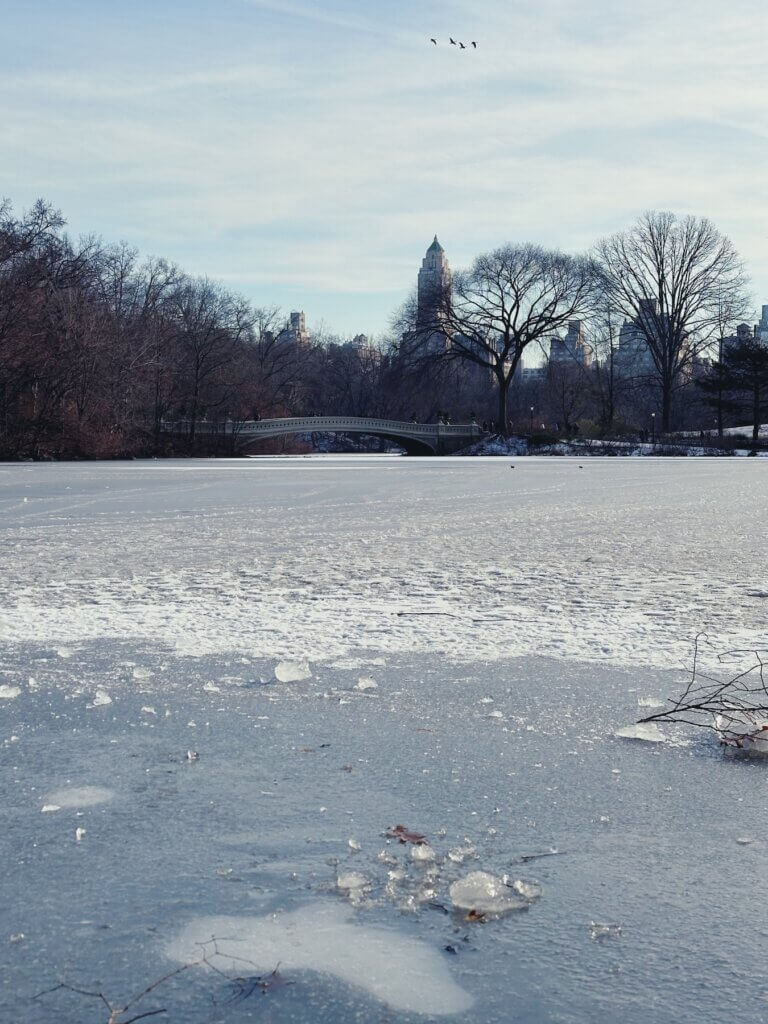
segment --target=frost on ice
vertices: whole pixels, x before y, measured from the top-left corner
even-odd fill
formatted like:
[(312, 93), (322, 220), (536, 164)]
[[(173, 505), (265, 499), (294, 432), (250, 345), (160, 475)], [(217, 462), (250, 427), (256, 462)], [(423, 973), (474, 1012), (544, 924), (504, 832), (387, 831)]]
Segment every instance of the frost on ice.
[[(245, 969), (256, 974), (271, 971), (279, 962), (281, 974), (309, 970), (331, 975), (348, 984), (358, 987), (395, 1010), (422, 1014), (445, 1015), (463, 1012), (472, 1006), (473, 998), (453, 981), (442, 958), (436, 949), (406, 934), (382, 927), (360, 925), (349, 920), (349, 911), (337, 906), (309, 906), (293, 912), (262, 917), (204, 917), (193, 920), (166, 948), (171, 960), (183, 964), (199, 962), (204, 950), (213, 968), (242, 975)], [(217, 939), (212, 953), (211, 939)]]
[(286, 683), (302, 681), (312, 677), (312, 673), (309, 665), (306, 660), (298, 661), (291, 661), (285, 660), (277, 663), (274, 672), (275, 678), (280, 682)]

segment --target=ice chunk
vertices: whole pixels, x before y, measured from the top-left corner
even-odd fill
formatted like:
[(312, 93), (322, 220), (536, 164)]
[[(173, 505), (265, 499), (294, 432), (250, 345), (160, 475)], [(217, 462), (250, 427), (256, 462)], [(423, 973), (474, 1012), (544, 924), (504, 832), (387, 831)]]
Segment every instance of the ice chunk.
[(640, 697), (637, 701), (638, 706), (646, 708), (655, 709), (661, 708), (665, 706), (665, 701), (654, 697)]
[(432, 847), (427, 843), (410, 846), (410, 856), (411, 860), (421, 863), (429, 863), (435, 861), (435, 852)]
[(349, 838), (347, 842), (350, 849), (354, 852), (358, 852), (362, 849), (361, 845), (359, 841), (353, 838)]
[(360, 872), (352, 871), (342, 871), (337, 874), (336, 886), (338, 890), (342, 892), (349, 892), (357, 890), (362, 890), (370, 885), (370, 881), (368, 877)]
[(529, 905), (529, 900), (512, 895), (502, 879), (483, 871), (474, 871), (452, 884), (449, 889), (451, 899), (455, 907), (480, 914), (500, 915), (512, 911), (526, 909)]
[(373, 690), (378, 688), (378, 685), (373, 678), (366, 676), (360, 676), (355, 685), (355, 689), (362, 692)]
[(448, 853), (448, 858), (455, 863), (460, 863), (464, 861), (466, 857), (473, 856), (475, 853), (475, 848), (470, 844), (451, 849)]
[(665, 736), (658, 726), (653, 723), (641, 723), (621, 728), (615, 731), (614, 736), (627, 739), (655, 743), (665, 742)]
[(525, 881), (521, 879), (512, 879), (504, 875), (504, 881), (507, 886), (514, 890), (517, 894), (530, 902), (534, 902), (540, 898), (542, 894), (542, 888), (538, 883)]
[(615, 923), (602, 923), (591, 921), (589, 926), (591, 936), (593, 940), (600, 940), (608, 938), (616, 938), (621, 936), (622, 932), (622, 925)]
[(91, 706), (92, 707), (104, 706), (112, 704), (112, 697), (105, 691), (100, 689), (96, 691)]
[(59, 809), (80, 808), (94, 806), (108, 802), (114, 798), (114, 791), (105, 787), (93, 786), (84, 786), (59, 789), (49, 793), (45, 796), (45, 806), (54, 805)]
[(277, 663), (274, 672), (275, 677), (278, 681), (283, 683), (296, 682), (311, 678), (312, 674), (310, 667), (307, 661), (291, 661), (285, 660)]
[(750, 837), (746, 837), (742, 836), (735, 839), (736, 843), (740, 845), (749, 845), (753, 843), (754, 839)]
[(142, 706), (141, 711), (143, 713), (156, 716), (157, 714), (156, 709), (152, 706)]
[[(193, 920), (166, 946), (169, 957), (177, 963), (198, 963), (204, 951), (214, 968), (242, 975), (244, 960), (252, 962), (247, 969), (251, 974), (268, 973), (279, 962), (281, 974), (286, 975), (302, 970), (311, 970), (334, 976), (344, 983), (362, 989), (394, 1011), (438, 1015), (456, 1014), (468, 1011), (473, 1002), (472, 997), (454, 982), (440, 952), (405, 932), (377, 926), (364, 926), (349, 920), (349, 911), (339, 906), (308, 906), (293, 912), (262, 917), (204, 917)], [(215, 951), (210, 941), (216, 937)]]
[(75, 829), (75, 838), (77, 842), (80, 842), (86, 834), (86, 830), (80, 826)]
[(216, 693), (220, 693), (221, 689), (220, 687), (211, 682), (206, 682), (203, 686), (203, 690), (207, 692)]
[(41, 809), (41, 813), (46, 813), (55, 812), (61, 810), (61, 805), (50, 803), (52, 804), (44, 804)]
[(138, 667), (134, 667), (132, 671), (132, 675), (134, 679), (139, 680), (145, 680), (150, 678), (153, 676), (153, 672), (149, 669)]
[(22, 692), (20, 687), (12, 685), (4, 684), (0, 686), (0, 699), (13, 699), (19, 696)]

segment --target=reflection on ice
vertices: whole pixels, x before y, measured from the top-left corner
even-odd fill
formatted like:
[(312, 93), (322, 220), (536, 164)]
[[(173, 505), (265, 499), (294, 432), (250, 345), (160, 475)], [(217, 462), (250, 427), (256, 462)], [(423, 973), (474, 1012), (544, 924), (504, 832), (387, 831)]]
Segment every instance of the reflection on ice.
[(344, 982), (359, 987), (396, 1010), (436, 1015), (446, 1015), (466, 1011), (473, 1003), (472, 997), (453, 981), (439, 953), (429, 945), (388, 928), (365, 926), (351, 922), (349, 911), (335, 906), (308, 906), (294, 912), (258, 917), (201, 917), (189, 923), (167, 947), (169, 958), (180, 963), (195, 963), (205, 952), (213, 967), (241, 975), (248, 968), (243, 961), (253, 964), (253, 973), (270, 972), (279, 962), (281, 975), (305, 969), (332, 975)]

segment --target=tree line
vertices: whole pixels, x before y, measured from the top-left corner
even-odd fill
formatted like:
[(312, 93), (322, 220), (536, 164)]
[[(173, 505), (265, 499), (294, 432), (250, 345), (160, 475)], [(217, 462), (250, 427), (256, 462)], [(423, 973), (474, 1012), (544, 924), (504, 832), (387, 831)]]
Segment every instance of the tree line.
[[(351, 344), (331, 335), (296, 339), (278, 307), (258, 307), (213, 280), (191, 276), (162, 258), (143, 258), (127, 244), (109, 244), (96, 237), (69, 238), (60, 212), (41, 200), (18, 216), (8, 201), (0, 205), (0, 458), (99, 457), (163, 454), (178, 450), (163, 430), (165, 421), (184, 419), (189, 427), (184, 446), (197, 451), (205, 442), (200, 421), (325, 413), (405, 419), (476, 418), (501, 433), (541, 428), (604, 433), (643, 428), (651, 407), (658, 407), (661, 429), (702, 424), (716, 407), (721, 424), (747, 407), (761, 410), (768, 386), (755, 383), (754, 362), (734, 369), (731, 346), (697, 377), (690, 372), (747, 311), (746, 276), (734, 246), (706, 220), (648, 213), (629, 231), (602, 241), (589, 256), (572, 256), (531, 245), (505, 246), (477, 258), (469, 269), (456, 275), (449, 293), (434, 296), (429, 319), (417, 318), (413, 300), (394, 316), (390, 333), (375, 344)], [(597, 358), (549, 365), (531, 381), (520, 376), (520, 360), (576, 319), (586, 324), (586, 342)], [(633, 321), (650, 354), (650, 369), (631, 376), (616, 370), (618, 330), (625, 319)]]

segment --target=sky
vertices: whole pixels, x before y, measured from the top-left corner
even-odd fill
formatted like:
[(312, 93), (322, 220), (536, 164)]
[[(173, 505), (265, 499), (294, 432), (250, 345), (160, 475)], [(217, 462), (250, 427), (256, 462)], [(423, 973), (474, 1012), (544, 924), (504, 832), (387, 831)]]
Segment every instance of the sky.
[[(305, 310), (310, 327), (344, 336), (385, 334), (392, 314), (411, 292), (423, 254), (436, 233), (454, 269), (502, 243), (531, 241), (572, 252), (586, 251), (599, 237), (628, 228), (645, 209), (663, 209), (709, 217), (734, 243), (746, 262), (756, 307), (768, 301), (768, 63), (765, 59), (768, 16), (763, 0), (648, 0), (634, 9), (618, 0), (410, 0), (56, 0), (0, 0), (4, 55), (0, 71), (0, 191), (21, 211), (42, 195), (64, 212), (71, 235), (94, 233), (170, 259), (192, 274), (218, 279), (260, 305)], [(450, 35), (468, 45), (464, 51), (447, 43)]]

